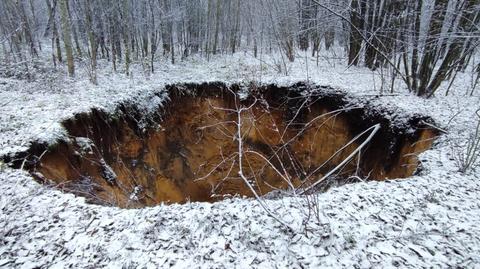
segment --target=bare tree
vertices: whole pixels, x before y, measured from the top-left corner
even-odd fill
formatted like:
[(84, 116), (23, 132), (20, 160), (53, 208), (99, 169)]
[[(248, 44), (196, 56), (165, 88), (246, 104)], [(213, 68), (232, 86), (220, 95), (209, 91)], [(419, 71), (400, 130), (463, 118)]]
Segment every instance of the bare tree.
[(97, 76), (96, 72), (97, 66), (97, 45), (95, 36), (93, 28), (92, 16), (91, 5), (91, 0), (85, 0), (85, 11), (86, 19), (85, 17), (87, 31), (88, 35), (88, 39), (90, 46), (89, 51), (90, 57), (91, 73), (90, 77), (91, 81), (93, 84), (97, 84)]
[[(102, 0), (89, 2), (74, 0), (47, 0), (40, 2), (29, 0), (6, 0), (0, 2), (0, 29), (4, 58), (12, 62), (24, 62), (29, 57), (36, 58), (42, 43), (39, 37), (50, 37), (52, 61), (54, 66), (63, 60), (65, 52), (70, 72), (73, 76), (75, 60), (82, 61), (89, 57), (89, 69), (93, 70), (101, 58), (112, 62), (113, 71), (117, 70), (118, 63), (124, 64), (125, 73), (130, 74), (130, 64), (141, 62), (145, 72), (154, 72), (157, 60), (168, 59), (175, 64), (177, 48), (182, 59), (198, 54), (209, 59), (211, 54), (252, 50), (255, 57), (264, 52), (275, 54), (274, 63), (279, 72), (288, 73), (290, 62), (295, 61), (299, 50), (312, 50), (311, 56), (317, 56), (324, 42), (327, 51), (337, 44), (343, 47), (347, 53), (343, 55), (348, 65), (363, 65), (382, 74), (389, 74), (391, 89), (399, 77), (411, 92), (419, 96), (431, 97), (446, 80), (450, 86), (457, 77), (457, 72), (464, 72), (472, 61), (472, 57), (478, 50), (480, 34), (479, 25), (479, 4), (474, 0), (432, 0), (433, 5), (427, 5), (425, 1), (403, 0), (343, 0), (339, 1), (323, 0), (276, 1), (272, 0), (201, 0), (197, 1), (183, 0), (126, 0), (118, 1)], [(65, 51), (61, 48), (59, 31), (63, 36)], [(162, 49), (163, 59), (157, 54)], [(57, 22), (57, 14), (60, 18), (60, 28)]]
[(56, 12), (57, 0), (53, 0), (53, 7), (52, 5), (50, 1), (51, 0), (45, 0), (46, 2), (48, 14), (48, 20), (44, 34), (45, 38), (49, 33), (51, 29), (51, 35), (52, 57), (52, 61), (55, 67), (56, 67), (56, 65), (57, 59), (61, 64), (62, 60), (62, 54), (59, 35), (57, 27), (56, 18)]
[(71, 28), (68, 14), (67, 5), (67, 0), (59, 0), (60, 2), (60, 8), (63, 36), (64, 43), (67, 60), (68, 72), (69, 76), (74, 76), (75, 70), (73, 54), (71, 36)]

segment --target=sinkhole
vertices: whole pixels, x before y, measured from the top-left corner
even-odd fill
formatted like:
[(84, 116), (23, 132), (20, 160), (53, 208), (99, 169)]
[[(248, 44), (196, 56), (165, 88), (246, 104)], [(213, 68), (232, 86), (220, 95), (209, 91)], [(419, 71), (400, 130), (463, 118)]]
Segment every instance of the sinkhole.
[[(271, 85), (227, 85), (218, 83), (168, 85), (165, 89), (169, 98), (152, 113), (146, 113), (142, 104), (121, 103), (115, 112), (109, 113), (96, 109), (76, 115), (62, 123), (70, 137), (52, 145), (33, 143), (28, 152), (20, 153), (9, 161), (13, 166), (26, 168), (37, 181), (86, 198), (88, 202), (125, 208), (135, 208), (165, 203), (182, 203), (190, 201), (214, 202), (229, 196), (253, 196), (252, 187), (260, 196), (275, 190), (323, 190), (334, 184), (356, 179), (382, 180), (392, 178), (406, 178), (418, 171), (418, 154), (430, 148), (437, 132), (430, 127), (433, 120), (424, 116), (403, 116), (388, 108), (369, 105), (369, 101), (357, 102), (342, 91), (301, 83), (286, 87)], [(381, 128), (369, 139), (368, 129), (377, 125)], [(315, 189), (307, 188), (315, 184)], [(355, 152), (364, 143), (361, 149)]]

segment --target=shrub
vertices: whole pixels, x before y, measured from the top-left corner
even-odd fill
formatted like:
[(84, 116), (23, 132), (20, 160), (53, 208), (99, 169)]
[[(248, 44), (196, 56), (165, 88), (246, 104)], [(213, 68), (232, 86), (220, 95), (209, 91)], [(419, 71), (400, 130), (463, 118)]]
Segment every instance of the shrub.
[(475, 131), (471, 133), (467, 140), (465, 144), (461, 145), (454, 145), (454, 156), (458, 166), (461, 173), (466, 173), (474, 168), (479, 165), (480, 149), (480, 108), (475, 112), (477, 120)]

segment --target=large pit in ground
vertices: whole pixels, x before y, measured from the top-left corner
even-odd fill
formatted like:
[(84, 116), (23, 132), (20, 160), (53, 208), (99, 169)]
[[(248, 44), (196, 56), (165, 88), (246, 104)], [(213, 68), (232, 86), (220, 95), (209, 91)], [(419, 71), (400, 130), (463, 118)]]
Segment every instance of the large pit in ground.
[[(252, 196), (252, 192), (239, 175), (239, 157), (242, 156), (242, 172), (259, 194), (263, 195), (273, 190), (303, 187), (310, 185), (340, 163), (368, 137), (366, 133), (349, 146), (344, 147), (353, 138), (375, 124), (380, 124), (380, 130), (360, 153), (325, 181), (324, 187), (329, 183), (350, 177), (380, 180), (391, 178), (404, 178), (410, 176), (416, 171), (418, 163), (416, 155), (430, 147), (437, 132), (424, 124), (432, 120), (425, 117), (415, 116), (402, 120), (392, 120), (396, 114), (384, 108), (353, 105), (344, 93), (330, 89), (297, 84), (290, 87), (260, 86), (251, 85), (246, 90), (234, 85), (228, 87), (221, 83), (173, 85), (167, 87), (168, 99), (155, 113), (146, 115), (139, 106), (128, 104), (121, 104), (115, 113), (109, 114), (97, 109), (76, 116), (63, 122), (70, 138), (52, 146), (33, 144), (29, 152), (23, 153), (22, 160), (10, 161), (17, 167), (25, 167), (38, 181), (84, 197), (91, 202), (122, 207), (139, 207), (171, 202), (202, 201), (215, 201), (229, 195)], [(243, 148), (239, 151), (237, 134), (240, 125)]]

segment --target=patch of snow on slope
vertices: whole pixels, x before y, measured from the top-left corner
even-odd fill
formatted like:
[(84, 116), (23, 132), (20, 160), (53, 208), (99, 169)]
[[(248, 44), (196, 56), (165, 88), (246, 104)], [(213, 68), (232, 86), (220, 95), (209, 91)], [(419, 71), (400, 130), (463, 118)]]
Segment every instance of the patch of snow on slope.
[(353, 97), (360, 96), (371, 104), (388, 106), (392, 110), (431, 115), (449, 133), (439, 138), (433, 148), (420, 156), (423, 169), (421, 173), (407, 180), (393, 180), (382, 182), (366, 182), (338, 187), (318, 195), (320, 217), (303, 224), (306, 209), (305, 200), (288, 197), (265, 202), (298, 232), (291, 233), (267, 216), (255, 200), (234, 198), (215, 203), (190, 203), (182, 205), (161, 205), (150, 208), (127, 210), (86, 204), (84, 199), (36, 183), (26, 172), (0, 166), (0, 267), (50, 267), (54, 268), (99, 266), (118, 267), (231, 268), (279, 268), (398, 267), (453, 267), (470, 268), (480, 265), (480, 190), (479, 173), (475, 171), (468, 175), (458, 174), (448, 140), (464, 140), (474, 127), (473, 114), (479, 103), (479, 97), (462, 97), (464, 79), (460, 78), (452, 91), (459, 96), (446, 98), (441, 96), (426, 100), (411, 96), (402, 88), (397, 89), (397, 96), (378, 96), (379, 76), (361, 68), (345, 69), (343, 65), (320, 62), (318, 67), (313, 59), (299, 59), (291, 65), (289, 75), (278, 74), (277, 70), (241, 53), (231, 56), (215, 57), (209, 62), (197, 57), (175, 65), (163, 62), (156, 68), (157, 72), (147, 80), (134, 65), (132, 77), (111, 73), (106, 65), (99, 72), (99, 86), (91, 85), (84, 73), (72, 80), (56, 73), (35, 83), (11, 79), (0, 79), (0, 155), (25, 150), (31, 140), (52, 142), (66, 134), (58, 121), (95, 107), (114, 112), (118, 103), (127, 100), (138, 103), (149, 113), (165, 100), (163, 89), (166, 84), (178, 82), (225, 81), (229, 83), (256, 80), (261, 82), (288, 85), (301, 80), (348, 90)]

